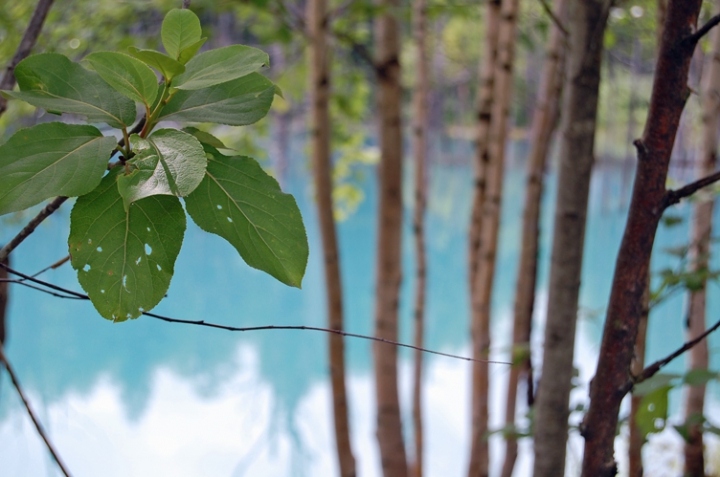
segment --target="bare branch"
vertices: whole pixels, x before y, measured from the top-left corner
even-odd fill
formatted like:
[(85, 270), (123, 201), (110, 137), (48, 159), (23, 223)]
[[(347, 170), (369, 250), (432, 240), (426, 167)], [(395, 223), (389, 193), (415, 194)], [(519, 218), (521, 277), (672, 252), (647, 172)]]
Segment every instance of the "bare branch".
[(182, 8), (184, 9), (188, 9), (190, 5), (190, 1), (192, 0), (183, 0)]
[[(347, 332), (340, 330), (300, 325), (272, 325), (252, 327), (236, 327), (207, 322), (203, 320), (186, 320), (173, 318), (149, 312), (143, 312), (143, 315), (170, 323), (188, 324), (230, 331), (239, 332), (274, 330), (302, 330), (336, 334), (345, 337), (350, 337), (385, 343), (396, 346), (415, 350), (430, 354), (471, 362), (482, 362), (494, 364), (513, 365), (509, 362), (486, 360), (477, 360), (472, 358), (441, 352), (381, 338)], [(90, 300), (87, 295), (46, 282), (22, 273), (0, 263), (0, 267), (4, 268), (10, 273), (25, 279), (20, 283), (27, 285), (26, 280), (70, 296), (60, 296), (64, 298), (76, 298)], [(47, 290), (39, 290), (47, 293), (57, 295)]]
[(51, 291), (43, 288), (39, 286), (28, 283), (23, 279), (16, 279), (0, 278), (0, 283), (14, 283), (45, 293), (58, 298), (70, 299), (81, 300), (86, 300), (86, 297), (80, 297), (72, 295), (63, 294)]
[(55, 461), (65, 477), (70, 477), (70, 474), (63, 463), (54, 447), (51, 443), (44, 431), (36, 416), (32, 410), (15, 374), (13, 369), (8, 360), (4, 352), (2, 344), (0, 344), (0, 362), (4, 363), (6, 369), (16, 390), (22, 401), (38, 433), (44, 442)]
[(682, 199), (692, 195), (700, 189), (717, 182), (720, 181), (720, 171), (719, 171), (686, 185), (676, 190), (668, 190), (665, 195), (662, 202), (662, 209), (664, 210), (668, 207), (678, 203)]
[(538, 0), (541, 4), (546, 13), (547, 13), (555, 25), (562, 33), (565, 37), (569, 37), (569, 33), (555, 13), (553, 11), (551, 7), (546, 0)]
[[(39, 0), (26, 30), (17, 49), (15, 54), (8, 65), (0, 83), (0, 90), (12, 90), (16, 83), (14, 74), (14, 70), (18, 63), (28, 56), (34, 46), (41, 31), (44, 22), (50, 8), (54, 0)], [(6, 109), (7, 105), (7, 99), (0, 96), (0, 115), (2, 115)]]
[(8, 243), (0, 249), (0, 261), (2, 261), (21, 243), (30, 235), (33, 233), (37, 226), (58, 209), (68, 198), (60, 196), (54, 199), (47, 205)]
[(714, 16), (704, 25), (693, 34), (686, 38), (685, 37), (685, 41), (694, 46), (694, 45), (714, 27), (720, 23), (720, 14)]

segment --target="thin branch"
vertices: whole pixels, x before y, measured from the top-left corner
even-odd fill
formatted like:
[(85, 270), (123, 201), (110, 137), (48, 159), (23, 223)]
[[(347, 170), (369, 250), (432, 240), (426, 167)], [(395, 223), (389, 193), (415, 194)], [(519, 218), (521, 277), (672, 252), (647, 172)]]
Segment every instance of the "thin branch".
[(192, 0), (183, 0), (182, 7), (182, 9), (188, 9), (190, 5), (190, 1)]
[(38, 225), (58, 209), (68, 198), (60, 196), (54, 199), (39, 212), (12, 240), (0, 249), (0, 262), (7, 258), (12, 251), (30, 235), (34, 232)]
[(36, 416), (32, 410), (26, 397), (18, 381), (17, 377), (4, 352), (2, 344), (0, 344), (0, 362), (4, 363), (6, 369), (16, 390), (22, 401), (38, 433), (41, 437), (55, 461), (62, 472), (66, 477), (70, 477), (70, 474), (63, 463), (55, 449), (48, 438)]
[(666, 192), (661, 204), (663, 210), (675, 204), (679, 203), (681, 199), (685, 198), (695, 193), (700, 189), (717, 182), (720, 181), (720, 170), (710, 175), (688, 184), (676, 190), (669, 190)]
[[(415, 350), (430, 354), (471, 362), (481, 362), (494, 364), (513, 365), (509, 362), (486, 360), (477, 360), (472, 358), (441, 352), (381, 338), (342, 331), (333, 329), (300, 325), (271, 325), (251, 327), (236, 327), (208, 322), (201, 320), (186, 320), (173, 318), (149, 312), (142, 312), (143, 315), (170, 323), (177, 323), (194, 325), (237, 332), (273, 330), (302, 330), (336, 334), (345, 337), (357, 338), (384, 343), (396, 346)], [(64, 298), (77, 298), (89, 301), (88, 295), (58, 286), (29, 276), (0, 263), (0, 267), (4, 268), (10, 273), (31, 282), (71, 296), (60, 296)], [(40, 290), (47, 293), (54, 294), (46, 290)]]
[(26, 282), (25, 279), (14, 279), (0, 278), (0, 283), (14, 283), (36, 290), (50, 295), (59, 298), (71, 299), (80, 300), (86, 300), (86, 297), (79, 297), (72, 295), (63, 294), (54, 292)]
[(546, 13), (547, 13), (555, 25), (562, 33), (565, 37), (569, 37), (569, 33), (555, 13), (553, 11), (551, 7), (546, 0), (538, 0), (541, 4)]
[(704, 25), (693, 34), (686, 38), (685, 37), (685, 41), (693, 45), (695, 44), (704, 36), (714, 27), (720, 23), (720, 14), (714, 16)]
[[(54, 0), (39, 0), (15, 54), (8, 65), (0, 83), (0, 90), (12, 90), (16, 83), (14, 74), (14, 70), (18, 63), (24, 59), (29, 55), (37, 40), (49, 10)], [(0, 116), (6, 110), (7, 104), (7, 99), (0, 96)]]

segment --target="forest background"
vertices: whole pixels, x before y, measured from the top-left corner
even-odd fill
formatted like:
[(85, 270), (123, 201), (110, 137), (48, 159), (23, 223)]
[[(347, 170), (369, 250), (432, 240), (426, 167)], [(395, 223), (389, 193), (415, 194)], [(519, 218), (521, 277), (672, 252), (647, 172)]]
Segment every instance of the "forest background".
[[(500, 156), (515, 183), (505, 181), (505, 202), (523, 196), (525, 178), (511, 171), (525, 168), (537, 134), (533, 126), (538, 111), (548, 107), (544, 87), (560, 83), (546, 80), (544, 66), (565, 46), (562, 39), (573, 33), (577, 17), (568, 17), (562, 2), (550, 5), (540, 1), (475, 3), (431, 2), (427, 4), (373, 4), (357, 1), (329, 5), (329, 22), (313, 22), (313, 3), (297, 4), (272, 1), (242, 2), (206, 2), (194, 0), (191, 7), (200, 17), (210, 48), (239, 43), (255, 46), (270, 53), (271, 67), (265, 73), (282, 88), (284, 98), (277, 98), (268, 117), (257, 124), (240, 128), (219, 127), (210, 131), (231, 148), (259, 159), (283, 186), (293, 182), (293, 190), (306, 193), (319, 204), (332, 196), (335, 220), (348, 223), (368, 199), (367, 193), (377, 193), (381, 212), (396, 210), (385, 222), (395, 224), (395, 245), (399, 247), (403, 223), (414, 222), (405, 232), (404, 247), (411, 249), (413, 236), (423, 245), (415, 233), (423, 229), (424, 205), (433, 213), (450, 216), (449, 222), (468, 238), (465, 246), (454, 251), (463, 262), (467, 259), (469, 315), (489, 310), (495, 268), (518, 266), (519, 259), (487, 265), (472, 253), (494, 257), (498, 231), (487, 225), (474, 237), (471, 217), (488, 216), (488, 224), (500, 222), (499, 207), (503, 180), (492, 182), (491, 177), (503, 177), (503, 168), (493, 165), (482, 178), (487, 184), (487, 205), (473, 206), (468, 193), (460, 204), (441, 179), (419, 175), (418, 170), (431, 175), (435, 164), (469, 168), (483, 162), (475, 158), (483, 146), (483, 89), (492, 81), (497, 85), (490, 95), (499, 109), (494, 117), (508, 117), (486, 126), (487, 142)], [(603, 206), (627, 211), (636, 160), (633, 142), (642, 133), (651, 103), (650, 96), (660, 44), (658, 32), (662, 30), (664, 2), (648, 1), (627, 2), (592, 2), (607, 18), (603, 24), (598, 106), (589, 166), (596, 174), (605, 169), (616, 171), (617, 189), (601, 192)], [(467, 450), (452, 458), (469, 461), (463, 472), (469, 475), (512, 474), (518, 441), (527, 443), (535, 431), (548, 429), (526, 405), (534, 403), (533, 388), (537, 385), (542, 359), (542, 328), (546, 310), (536, 309), (532, 341), (520, 333), (512, 346), (508, 335), (502, 347), (490, 346), (489, 317), (482, 326), (468, 316), (463, 329), (474, 329), (473, 357), (478, 360), (512, 361), (516, 365), (490, 364), (493, 373), (506, 373), (512, 367), (516, 372), (507, 393), (518, 393), (518, 381), (521, 396), (499, 400), (514, 403), (503, 426), (491, 428), (487, 413), (504, 413), (504, 407), (488, 411), (488, 377), (482, 390), (483, 370), (474, 363), (472, 409), (461, 410), (473, 416)], [(177, 6), (174, 2), (76, 2), (53, 5), (33, 52), (57, 52), (77, 61), (94, 50), (124, 50), (128, 45), (159, 49), (158, 34), (164, 13)], [(715, 170), (701, 169), (701, 146), (709, 118), (703, 107), (709, 103), (702, 82), (709, 82), (713, 47), (708, 36), (692, 51), (687, 82), (692, 92), (680, 121), (672, 152), (668, 188), (679, 187)], [(664, 430), (668, 411), (668, 396), (680, 396), (684, 384), (712, 384), (718, 379), (714, 371), (657, 375), (636, 393), (636, 407), (622, 411), (623, 437), (637, 409), (645, 409), (639, 421), (641, 438), (625, 452), (625, 443), (616, 448), (615, 458), (622, 462), (621, 471), (636, 475), (643, 462), (636, 457), (646, 438)], [(380, 404), (386, 398), (394, 416), (387, 420), (378, 414), (379, 469), (385, 476), (422, 475), (423, 459), (422, 415), (408, 410), (421, 408), (419, 391), (403, 402), (405, 430), (400, 432), (397, 390), (388, 396), (378, 391), (375, 398)], [(667, 254), (653, 276), (647, 301), (652, 306), (673, 295), (705, 289), (705, 281), (717, 275), (707, 264), (697, 267), (700, 258), (710, 253), (695, 250), (699, 241), (689, 235), (690, 212), (688, 207), (662, 219), (670, 234), (686, 236)], [(387, 277), (377, 272), (376, 336), (407, 343), (424, 314), (422, 299), (415, 307), (415, 321), (385, 335), (382, 320), (389, 317), (397, 328), (397, 301), (402, 251), (380, 245), (380, 263), (392, 269)], [(689, 443), (678, 455), (677, 466), (682, 466), (681, 454), (699, 459), (702, 473), (719, 473), (713, 417), (704, 411), (701, 399), (700, 414), (675, 418), (676, 434)], [(8, 64), (35, 6), (31, 1), (0, 5), (0, 63)], [(335, 432), (340, 475), (355, 475), (356, 466), (348, 429), (337, 428), (344, 412), (337, 396), (345, 378), (340, 376), (337, 389), (333, 383)], [(0, 120), (3, 142), (20, 128), (46, 121), (48, 115), (18, 101), (11, 101)], [(332, 185), (324, 191), (320, 174), (313, 181), (306, 172), (321, 169), (316, 162), (322, 139), (318, 124), (333, 125), (327, 136), (332, 153)], [(397, 370), (385, 376), (377, 363), (397, 363), (397, 355), (384, 356), (387, 345), (375, 347), (376, 389), (385, 390), (397, 386)], [(550, 112), (548, 137), (553, 137), (547, 169), (540, 163), (540, 176), (556, 177), (562, 158), (558, 135), (550, 136), (558, 119)], [(395, 166), (386, 163), (387, 143), (398, 140), (381, 137), (399, 123), (391, 115), (401, 116), (405, 153), (395, 148)], [(318, 43), (320, 27), (327, 27), (331, 83), (314, 76), (325, 61), (317, 52), (326, 46)], [(579, 437), (578, 427), (588, 403), (573, 401), (572, 426), (562, 425), (558, 435)], [(489, 77), (493, 28), (497, 27), (496, 60), (512, 65), (494, 78)], [(563, 452), (543, 470), (535, 462), (535, 475), (555, 475), (570, 457)], [(415, 263), (423, 264), (423, 259), (405, 260), (404, 278), (422, 289), (422, 279), (415, 278)], [(696, 2), (701, 5), (700, 25), (712, 19), (713, 2)], [(318, 100), (328, 93), (329, 116), (315, 116)], [(32, 215), (22, 213), (3, 219), (9, 228), (28, 220)], [(424, 65), (428, 74), (426, 99), (418, 106), (423, 76), (419, 71)], [(694, 428), (710, 438), (698, 441), (701, 457), (704, 449), (708, 458), (697, 457), (697, 441), (689, 437)], [(378, 166), (381, 186), (367, 188), (368, 176)], [(414, 354), (414, 380), (420, 384), (422, 378), (419, 354)], [(688, 360), (688, 366), (708, 368), (708, 357)], [(425, 38), (418, 37), (418, 11), (424, 12)], [(602, 321), (606, 305), (597, 310), (579, 310)], [(491, 141), (500, 137), (501, 149), (510, 151), (504, 160)], [(415, 344), (423, 348), (433, 339), (415, 335)], [(331, 314), (329, 328), (340, 329), (343, 323)], [(418, 149), (427, 153), (412, 165), (410, 158)], [(395, 112), (382, 110), (393, 98), (398, 104)], [(688, 404), (674, 406), (677, 417), (687, 412)], [(394, 173), (395, 194), (383, 175)], [(569, 350), (571, 373), (574, 343), (557, 346)], [(541, 233), (551, 235), (551, 220), (545, 220)], [(614, 262), (615, 251), (602, 250), (607, 262)], [(438, 317), (428, 317), (430, 331), (438, 328)], [(514, 235), (502, 235), (519, 241), (523, 232), (516, 226)], [(336, 335), (330, 341), (329, 350), (338, 352)], [(298, 185), (294, 176), (299, 170), (306, 184)], [(560, 38), (561, 48), (553, 50), (553, 36)], [(404, 157), (409, 166), (401, 173), (399, 160)], [(499, 451), (489, 451), (488, 442), (497, 442)], [(578, 312), (577, 295), (575, 306), (567, 308), (574, 317)], [(325, 254), (328, 250), (327, 233), (322, 231)], [(273, 316), (263, 316), (263, 324), (273, 324)], [(547, 273), (546, 265), (535, 266), (541, 275)], [(383, 300), (388, 304), (389, 316), (383, 316)], [(555, 438), (544, 436), (540, 442), (558, 442)], [(582, 257), (582, 233), (576, 240)], [(425, 44), (425, 55), (418, 54), (418, 45)], [(572, 476), (576, 466), (568, 465), (567, 472)], [(682, 221), (686, 228), (681, 232), (675, 230)], [(532, 355), (533, 372), (526, 372)], [(339, 261), (330, 254), (324, 262)], [(329, 360), (337, 369), (337, 355)], [(383, 54), (390, 58), (384, 70)], [(565, 402), (565, 420), (571, 410)], [(551, 100), (559, 110), (560, 98)], [(403, 296), (424, 296), (418, 291)], [(332, 310), (332, 290), (327, 291)], [(700, 333), (689, 330), (689, 339)], [(333, 86), (329, 92), (321, 89), (329, 84)], [(658, 355), (670, 355), (671, 347)], [(440, 273), (429, 267), (426, 274)], [(586, 475), (599, 475), (585, 469)], [(541, 211), (549, 218), (553, 212)], [(478, 286), (484, 280), (490, 285)]]

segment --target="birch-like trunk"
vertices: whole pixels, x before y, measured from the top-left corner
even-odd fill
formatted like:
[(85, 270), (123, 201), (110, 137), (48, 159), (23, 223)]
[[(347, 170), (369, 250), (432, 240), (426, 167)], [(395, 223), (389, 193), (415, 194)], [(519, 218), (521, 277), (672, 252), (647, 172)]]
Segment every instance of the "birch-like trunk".
[[(488, 360), (490, 345), (490, 309), (494, 275), (501, 206), (505, 148), (509, 107), (512, 90), (517, 18), (519, 0), (502, 0), (498, 33), (497, 57), (494, 68), (493, 98), (488, 143), (488, 161), (486, 165), (487, 188), (481, 211), (480, 242), (472, 296), (473, 321), (472, 325), (473, 357), (479, 360)], [(488, 428), (489, 374), (488, 362), (473, 362), (471, 453), (468, 473), (469, 477), (487, 476), (489, 472), (489, 449), (487, 436)]]
[[(700, 160), (697, 169), (699, 178), (715, 172), (720, 108), (720, 29), (716, 28), (711, 34), (712, 51), (709, 56), (710, 61), (702, 81), (702, 130), (701, 147), (698, 155)], [(705, 477), (705, 468), (701, 417), (703, 415), (706, 385), (688, 387), (685, 406), (685, 417), (688, 424), (688, 440), (685, 444), (685, 475), (691, 477)], [(695, 204), (693, 220), (691, 246), (692, 270), (698, 274), (708, 270), (714, 201), (714, 197), (706, 197)], [(706, 279), (703, 279), (701, 289), (690, 292), (687, 326), (688, 341), (706, 330)], [(703, 340), (689, 351), (689, 369), (708, 369), (709, 355), (707, 340)], [(717, 14), (720, 10), (720, 1), (716, 0), (714, 9)]]
[(576, 325), (590, 179), (594, 157), (594, 148), (603, 38), (611, 0), (571, 0), (569, 6), (569, 43), (562, 110), (562, 134), (548, 297), (547, 318), (544, 337), (543, 370), (538, 387), (534, 428), (534, 444), (535, 448), (534, 477), (553, 477), (564, 474), (569, 410), (569, 398), (572, 376)]
[[(378, 5), (384, 13), (375, 20), (377, 95), (377, 107), (379, 123), (380, 157), (378, 184), (379, 198), (376, 285), (375, 336), (388, 340), (398, 341), (398, 311), (401, 276), (402, 198), (402, 149), (400, 63), (400, 26), (394, 15), (398, 6), (397, 0), (379, 0)], [(377, 435), (384, 477), (404, 477), (408, 475), (406, 453), (403, 437), (398, 393), (397, 372), (397, 347), (377, 342), (373, 345), (376, 382), (376, 400), (378, 408), (377, 425)]]
[[(309, 0), (306, 14), (309, 39), (309, 84), (311, 119), (311, 152), (314, 169), (317, 208), (323, 247), (323, 259), (326, 283), (326, 294), (329, 329), (344, 330), (343, 317), (343, 299), (336, 226), (333, 214), (331, 159), (331, 125), (329, 113), (330, 81), (330, 64), (327, 43), (327, 10), (326, 0)], [(339, 476), (344, 477), (353, 477), (357, 475), (354, 455), (351, 449), (345, 376), (344, 340), (340, 335), (328, 334), (329, 357), (335, 437), (339, 468)]]
[[(645, 442), (644, 437), (637, 423), (636, 417), (643, 397), (634, 395), (631, 398), (631, 408), (628, 420), (629, 426), (628, 460), (629, 464), (629, 477), (643, 477), (642, 448)], [(650, 293), (648, 276), (648, 283), (642, 298), (643, 302), (643, 313), (640, 318), (631, 369), (633, 375), (640, 375), (645, 366), (646, 342), (649, 313), (649, 301)]]
[[(428, 55), (426, 42), (427, 22), (427, 7), (426, 0), (415, 0), (413, 4), (413, 34), (417, 51), (417, 76), (413, 100), (413, 150), (415, 170), (414, 186), (415, 206), (413, 218), (413, 231), (415, 246), (416, 266), (414, 320), (414, 345), (419, 348), (424, 346), (424, 324), (426, 292), (427, 263), (425, 241), (425, 214), (427, 199), (427, 170), (426, 161), (428, 126), (428, 110), (429, 78)], [(414, 460), (411, 468), (413, 477), (422, 477), (424, 449), (422, 410), (422, 370), (423, 364), (422, 353), (415, 349), (414, 358), (412, 411), (414, 434)]]
[[(513, 366), (509, 374), (506, 402), (505, 423), (506, 427), (515, 425), (518, 387), (521, 377), (527, 384), (528, 408), (533, 404), (533, 386), (532, 367), (530, 357), (530, 339), (534, 306), (540, 231), (539, 229), (540, 207), (542, 200), (545, 167), (552, 136), (555, 130), (559, 114), (559, 103), (562, 89), (564, 60), (567, 39), (557, 25), (552, 24), (536, 106), (533, 117), (531, 136), (531, 148), (529, 153), (526, 191), (523, 217), (521, 250), (514, 310), (512, 357)], [(510, 434), (506, 439), (506, 447), (505, 458), (502, 469), (502, 477), (512, 477), (518, 450), (517, 438)], [(552, 9), (561, 22), (566, 18), (566, 0), (555, 0)]]

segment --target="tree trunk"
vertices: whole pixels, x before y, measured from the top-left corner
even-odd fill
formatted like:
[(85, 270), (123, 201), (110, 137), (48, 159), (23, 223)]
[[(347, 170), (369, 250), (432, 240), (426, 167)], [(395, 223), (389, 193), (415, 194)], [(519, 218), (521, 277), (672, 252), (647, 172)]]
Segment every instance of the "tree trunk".
[[(530, 357), (530, 338), (535, 295), (540, 229), (539, 231), (540, 206), (542, 199), (545, 166), (551, 140), (559, 115), (559, 100), (562, 88), (564, 58), (567, 39), (554, 23), (551, 30), (540, 86), (539, 95), (533, 118), (531, 142), (531, 147), (528, 159), (528, 170), (523, 220), (521, 251), (514, 311), (512, 358), (513, 366), (510, 371), (507, 392), (505, 421), (506, 427), (515, 425), (518, 385), (522, 375), (527, 384), (528, 408), (533, 404), (533, 388), (532, 367)], [(506, 448), (505, 459), (502, 470), (502, 477), (512, 477), (518, 450), (517, 437), (509, 434), (506, 438)], [(566, 0), (554, 0), (553, 9), (562, 22), (566, 17)]]
[[(402, 195), (402, 151), (400, 67), (399, 58), (400, 49), (399, 24), (393, 14), (398, 5), (397, 0), (380, 0), (378, 5), (384, 13), (378, 17), (375, 23), (375, 30), (377, 62), (375, 66), (378, 83), (377, 103), (380, 141), (378, 233), (377, 252), (375, 327), (375, 337), (396, 341), (398, 337), (398, 314), (399, 290), (401, 279)], [(384, 477), (406, 477), (408, 473), (398, 395), (397, 372), (397, 347), (375, 342), (374, 349), (378, 414), (377, 419), (377, 435)]]
[(629, 214), (616, 263), (596, 374), (590, 386), (591, 404), (580, 429), (585, 439), (583, 477), (598, 477), (615, 475), (617, 467), (612, 454), (619, 408), (624, 395), (631, 389), (630, 368), (642, 310), (642, 295), (646, 287), (652, 247), (660, 218), (667, 205), (666, 184), (668, 165), (681, 114), (689, 92), (687, 85), (688, 70), (697, 40), (691, 36), (695, 30), (702, 0), (670, 0), (656, 70), (647, 121), (642, 139), (636, 141), (638, 161)]
[[(0, 281), (0, 346), (4, 345), (6, 340), (6, 314), (9, 294), (8, 293), (8, 282), (4, 281)], [(0, 280), (6, 280), (8, 277), (8, 273), (6, 269), (0, 266)], [(6, 257), (1, 263), (7, 266), (10, 266), (9, 257)]]
[[(643, 397), (633, 395), (631, 398), (631, 408), (628, 420), (629, 424), (629, 445), (628, 449), (629, 471), (629, 477), (642, 477), (643, 473), (642, 450), (645, 440), (636, 422), (636, 418)], [(645, 366), (646, 342), (647, 331), (649, 312), (649, 299), (650, 295), (649, 280), (648, 276), (648, 283), (642, 298), (643, 302), (643, 313), (640, 318), (631, 369), (633, 375), (639, 375), (643, 370)]]
[[(701, 148), (699, 152), (698, 179), (715, 172), (720, 106), (720, 29), (716, 28), (711, 34), (712, 50), (710, 57), (710, 63), (702, 81), (702, 131)], [(689, 387), (686, 397), (685, 416), (688, 427), (688, 440), (685, 445), (685, 475), (691, 477), (705, 477), (705, 471), (703, 450), (702, 422), (698, 420), (703, 414), (705, 394), (705, 385)], [(714, 201), (714, 197), (710, 197), (696, 203), (694, 210), (693, 233), (691, 242), (692, 268), (694, 272), (701, 273), (708, 270)], [(706, 291), (706, 279), (703, 279), (701, 289), (690, 292), (687, 328), (688, 339), (692, 339), (705, 331)], [(690, 350), (689, 369), (707, 369), (709, 362), (708, 342), (704, 340)], [(714, 9), (716, 13), (720, 11), (720, 1), (716, 0)]]
[(544, 338), (543, 371), (538, 387), (534, 431), (535, 458), (534, 477), (552, 477), (564, 474), (569, 413), (568, 409), (572, 375), (576, 324), (590, 178), (594, 159), (594, 141), (599, 89), (603, 37), (611, 0), (571, 0), (569, 7), (569, 44), (564, 92), (562, 136), (548, 298), (547, 319)]
[[(512, 90), (516, 29), (519, 0), (503, 0), (501, 8), (497, 39), (497, 57), (494, 67), (494, 85), (492, 93), (492, 106), (487, 155), (489, 159), (486, 165), (487, 188), (481, 211), (480, 241), (472, 295), (472, 305), (473, 321), (472, 325), (473, 355), (475, 359), (488, 360), (490, 344), (490, 313), (501, 206), (505, 148), (509, 107)], [(468, 471), (468, 477), (487, 476), (489, 472), (488, 423), (489, 376), (488, 363), (473, 362), (472, 400), (473, 414), (470, 461)]]
[[(427, 150), (429, 74), (426, 40), (427, 20), (427, 7), (426, 0), (415, 0), (413, 4), (413, 31), (417, 52), (417, 81), (413, 97), (414, 103), (413, 147), (415, 170), (415, 182), (414, 186), (415, 204), (413, 223), (413, 230), (415, 243), (416, 271), (414, 321), (415, 327), (414, 345), (419, 348), (424, 345), (424, 325), (426, 290), (427, 264), (425, 246), (425, 214), (427, 198), (427, 187), (426, 154)], [(411, 473), (415, 477), (423, 477), (423, 431), (422, 408), (422, 370), (423, 364), (422, 353), (415, 349), (414, 358), (412, 411), (413, 418), (415, 454)]]
[[(310, 43), (309, 59), (310, 81), (309, 85), (311, 113), (311, 150), (314, 166), (317, 210), (322, 238), (329, 328), (343, 331), (343, 299), (336, 226), (333, 214), (331, 160), (330, 145), (331, 137), (329, 111), (330, 83), (329, 56), (327, 45), (327, 25), (326, 0), (310, 0), (307, 5), (307, 24)], [(328, 334), (330, 372), (336, 445), (339, 465), (339, 476), (344, 477), (355, 477), (357, 473), (350, 441), (345, 375), (344, 341), (340, 335)]]

